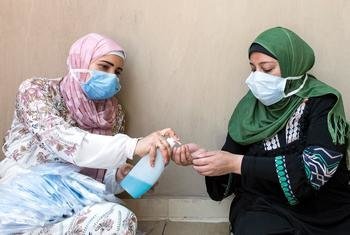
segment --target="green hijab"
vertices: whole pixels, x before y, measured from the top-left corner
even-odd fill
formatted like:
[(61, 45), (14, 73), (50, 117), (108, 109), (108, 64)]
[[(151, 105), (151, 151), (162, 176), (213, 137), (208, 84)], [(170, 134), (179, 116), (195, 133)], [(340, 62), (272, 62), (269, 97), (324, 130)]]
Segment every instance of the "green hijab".
[[(265, 106), (249, 91), (241, 100), (234, 111), (229, 122), (229, 135), (237, 142), (243, 145), (247, 145), (264, 139), (272, 136), (282, 129), (295, 111), (306, 98), (322, 96), (328, 94), (332, 94), (337, 97), (337, 101), (331, 110), (328, 115), (328, 129), (334, 143), (337, 144), (344, 144), (349, 137), (349, 125), (346, 120), (341, 94), (337, 90), (318, 80), (313, 76), (308, 73), (308, 78), (303, 88), (297, 94), (283, 99), (275, 104), (269, 106)], [(275, 27), (265, 31), (258, 36), (253, 43), (259, 44), (270, 53), (278, 60), (283, 78), (304, 75), (311, 69), (314, 63), (314, 53), (312, 49), (306, 42), (293, 32), (285, 28), (279, 27)], [(287, 81), (286, 93), (287, 92), (297, 89), (302, 83), (305, 78), (303, 79)]]

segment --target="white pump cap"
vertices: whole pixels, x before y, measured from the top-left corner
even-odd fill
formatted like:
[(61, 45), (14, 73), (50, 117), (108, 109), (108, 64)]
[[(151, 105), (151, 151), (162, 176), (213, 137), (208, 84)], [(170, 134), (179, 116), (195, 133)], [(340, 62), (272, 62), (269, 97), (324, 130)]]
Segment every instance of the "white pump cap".
[(171, 137), (170, 137), (166, 139), (169, 144), (171, 148), (180, 146), (181, 145), (178, 141)]

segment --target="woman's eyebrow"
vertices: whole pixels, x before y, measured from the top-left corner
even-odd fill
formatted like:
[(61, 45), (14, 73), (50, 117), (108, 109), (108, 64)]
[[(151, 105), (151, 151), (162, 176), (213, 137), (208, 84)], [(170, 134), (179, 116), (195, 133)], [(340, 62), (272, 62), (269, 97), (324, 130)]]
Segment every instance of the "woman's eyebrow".
[(104, 60), (101, 60), (99, 61), (104, 62), (110, 65), (110, 66), (114, 66), (114, 64), (108, 61)]
[[(265, 61), (257, 63), (261, 65), (262, 64), (275, 63), (275, 61)], [(248, 64), (253, 65), (255, 65), (251, 62)]]
[(266, 61), (258, 63), (261, 65), (264, 64), (275, 63), (275, 61)]

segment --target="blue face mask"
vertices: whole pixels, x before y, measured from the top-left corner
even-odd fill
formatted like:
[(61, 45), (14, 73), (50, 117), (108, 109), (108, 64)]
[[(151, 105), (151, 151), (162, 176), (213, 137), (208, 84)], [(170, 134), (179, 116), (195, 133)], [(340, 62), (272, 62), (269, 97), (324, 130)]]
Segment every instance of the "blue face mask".
[(118, 77), (114, 74), (96, 70), (78, 69), (71, 69), (70, 72), (75, 79), (79, 80), (75, 73), (90, 73), (90, 78), (87, 82), (80, 84), (83, 90), (87, 97), (91, 100), (102, 100), (111, 98), (119, 92), (121, 88), (120, 82)]

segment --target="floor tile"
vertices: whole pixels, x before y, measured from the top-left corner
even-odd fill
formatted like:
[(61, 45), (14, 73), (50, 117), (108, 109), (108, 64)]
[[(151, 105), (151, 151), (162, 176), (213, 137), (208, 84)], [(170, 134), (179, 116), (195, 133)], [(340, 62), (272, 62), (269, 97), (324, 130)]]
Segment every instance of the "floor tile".
[(162, 221), (139, 221), (138, 224), (138, 231), (137, 235), (162, 235), (166, 222), (165, 220), (160, 220)]
[(187, 222), (174, 222), (168, 221), (165, 226), (164, 235), (228, 235), (229, 233), (229, 224), (227, 223), (209, 223)]

